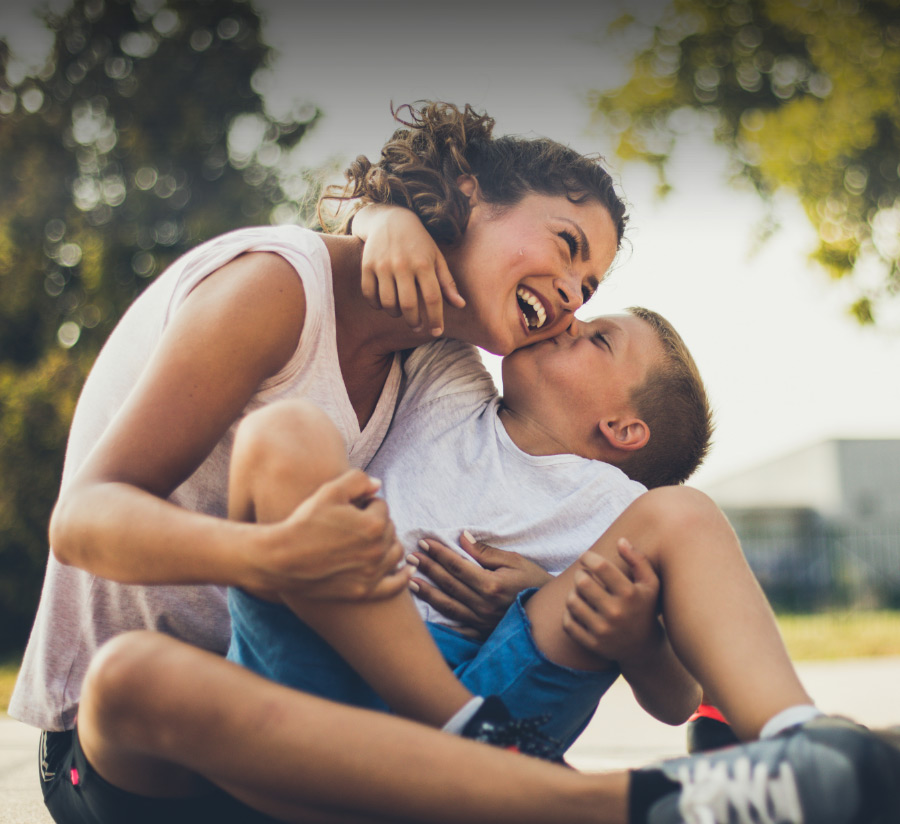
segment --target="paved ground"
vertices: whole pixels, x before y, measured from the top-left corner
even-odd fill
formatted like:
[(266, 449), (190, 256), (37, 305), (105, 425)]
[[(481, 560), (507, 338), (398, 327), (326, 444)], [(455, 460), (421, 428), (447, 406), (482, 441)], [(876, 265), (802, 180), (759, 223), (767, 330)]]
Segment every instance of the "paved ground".
[[(602, 703), (595, 718), (569, 754), (571, 762), (582, 770), (601, 770), (635, 766), (671, 755), (684, 753), (684, 732), (682, 728), (666, 727), (650, 718), (637, 707), (627, 687), (617, 683)], [(827, 712), (845, 714), (871, 726), (900, 725), (900, 702), (896, 686), (900, 683), (900, 656), (830, 662), (809, 662), (798, 665), (802, 680), (819, 705)], [(37, 731), (0, 715), (0, 824), (53, 824), (40, 801), (36, 763)]]

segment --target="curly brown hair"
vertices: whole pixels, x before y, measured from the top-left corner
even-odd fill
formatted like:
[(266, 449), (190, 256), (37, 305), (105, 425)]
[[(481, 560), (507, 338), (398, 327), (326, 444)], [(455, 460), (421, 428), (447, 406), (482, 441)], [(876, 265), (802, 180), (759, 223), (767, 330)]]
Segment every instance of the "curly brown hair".
[(501, 207), (514, 205), (529, 193), (564, 196), (576, 204), (591, 199), (605, 205), (614, 223), (620, 244), (627, 220), (626, 207), (599, 155), (585, 155), (547, 138), (493, 137), (494, 120), (466, 104), (462, 110), (450, 103), (421, 101), (416, 106), (405, 104), (391, 113), (401, 125), (382, 148), (380, 160), (374, 164), (364, 156), (358, 156), (345, 173), (347, 184), (327, 187), (318, 204), (318, 217), (323, 226), (323, 201), (357, 202), (336, 231), (348, 232), (353, 213), (367, 203), (398, 204), (414, 211), (437, 243), (452, 244), (464, 233), (470, 213), (469, 199), (460, 191), (457, 181), (463, 174), (476, 177), (484, 201)]

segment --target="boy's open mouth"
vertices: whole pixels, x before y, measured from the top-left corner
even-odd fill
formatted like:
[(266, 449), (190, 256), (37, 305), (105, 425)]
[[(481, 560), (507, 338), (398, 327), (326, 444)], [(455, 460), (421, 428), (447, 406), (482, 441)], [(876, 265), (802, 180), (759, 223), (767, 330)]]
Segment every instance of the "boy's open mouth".
[(547, 313), (540, 299), (532, 292), (524, 286), (519, 286), (516, 291), (516, 295), (519, 307), (528, 329), (539, 329), (546, 323), (547, 317)]

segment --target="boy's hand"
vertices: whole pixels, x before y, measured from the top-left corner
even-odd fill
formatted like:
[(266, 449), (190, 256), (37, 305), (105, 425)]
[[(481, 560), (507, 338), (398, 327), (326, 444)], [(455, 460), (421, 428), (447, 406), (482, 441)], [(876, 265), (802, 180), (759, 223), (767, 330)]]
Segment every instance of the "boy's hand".
[(461, 309), (465, 305), (441, 252), (415, 213), (403, 207), (373, 204), (362, 208), (353, 218), (353, 234), (364, 241), (362, 260), (362, 293), (371, 307), (385, 311), (393, 317), (403, 316), (408, 325), (416, 332), (427, 327), (436, 338), (443, 333), (443, 300)]
[(532, 587), (540, 587), (552, 578), (542, 567), (514, 552), (499, 549), (475, 540), (464, 532), (460, 539), (460, 546), (478, 563), (472, 563), (453, 550), (432, 539), (420, 543), (420, 549), (406, 559), (431, 580), (432, 585), (420, 578), (412, 578), (411, 587), (418, 597), (452, 620), (459, 621), (463, 626), (456, 629), (464, 634), (478, 638), (486, 638), (497, 625), (520, 591)]
[(607, 559), (590, 551), (581, 556), (582, 569), (576, 573), (574, 588), (568, 597), (563, 618), (563, 628), (573, 640), (592, 653), (620, 663), (640, 658), (659, 644), (664, 632), (658, 619), (659, 579), (647, 558), (622, 537), (617, 544), (618, 553), (629, 566), (630, 576)]

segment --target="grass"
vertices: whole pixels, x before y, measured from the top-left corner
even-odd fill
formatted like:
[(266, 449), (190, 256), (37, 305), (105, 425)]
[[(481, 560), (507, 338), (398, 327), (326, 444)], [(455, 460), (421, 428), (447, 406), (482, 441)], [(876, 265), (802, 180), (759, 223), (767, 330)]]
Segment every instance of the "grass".
[(20, 661), (19, 657), (0, 660), (0, 714), (5, 714), (9, 703)]
[[(892, 655), (900, 655), (900, 611), (863, 612), (845, 611), (809, 615), (778, 615), (778, 622), (791, 656), (796, 660), (813, 660)], [(0, 713), (4, 713), (8, 706), (19, 664), (19, 658), (15, 657), (0, 661)]]
[(830, 659), (875, 656), (900, 655), (900, 611), (853, 611), (847, 610), (815, 614), (793, 615), (783, 614), (778, 616), (778, 622), (789, 652), (794, 660)]

